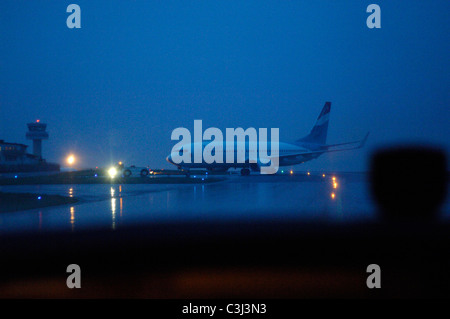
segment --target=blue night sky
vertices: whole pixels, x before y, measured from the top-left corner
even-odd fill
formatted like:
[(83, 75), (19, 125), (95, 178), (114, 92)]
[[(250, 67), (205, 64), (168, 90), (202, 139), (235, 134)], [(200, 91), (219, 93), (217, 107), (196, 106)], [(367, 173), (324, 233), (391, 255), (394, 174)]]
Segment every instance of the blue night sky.
[[(450, 6), (449, 0), (330, 1), (187, 1), (32, 1), (2, 0), (0, 6), (0, 139), (31, 145), (25, 138), (26, 123), (38, 119), (47, 123), (50, 139), (43, 144), (43, 155), (49, 161), (61, 162), (71, 151), (79, 157), (79, 167), (105, 166), (120, 160), (128, 164), (167, 168), (172, 167), (164, 160), (176, 142), (170, 139), (172, 130), (178, 127), (193, 129), (193, 119), (202, 119), (204, 128), (250, 127), (261, 128), (279, 127), (281, 141), (291, 141), (308, 134), (326, 100), (332, 102), (328, 142), (337, 143), (361, 139), (367, 131), (372, 132), (363, 150), (324, 155), (317, 160), (300, 165), (295, 168), (358, 171), (367, 169), (367, 161), (372, 151), (379, 146), (417, 141), (450, 148), (450, 47), (448, 14)], [(366, 8), (372, 2), (381, 6), (381, 29), (368, 29)], [(74, 2), (81, 7), (81, 29), (68, 29), (66, 7)]]

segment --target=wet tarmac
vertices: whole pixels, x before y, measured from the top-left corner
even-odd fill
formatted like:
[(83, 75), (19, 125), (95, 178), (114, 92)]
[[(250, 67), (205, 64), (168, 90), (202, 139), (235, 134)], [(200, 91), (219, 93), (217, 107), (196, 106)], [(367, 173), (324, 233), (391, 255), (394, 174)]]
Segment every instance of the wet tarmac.
[[(284, 175), (270, 176), (255, 175), (247, 176), (228, 175), (223, 182), (205, 184), (148, 184), (44, 185), (0, 186), (2, 192), (53, 194), (75, 197), (80, 201), (76, 204), (0, 214), (0, 233), (23, 232), (76, 231), (99, 228), (115, 230), (123, 227), (161, 222), (244, 220), (318, 221), (326, 223), (355, 223), (378, 220), (377, 209), (371, 197), (365, 174), (306, 174), (288, 173)], [(450, 205), (448, 199), (443, 209), (443, 216), (447, 219), (450, 214)]]

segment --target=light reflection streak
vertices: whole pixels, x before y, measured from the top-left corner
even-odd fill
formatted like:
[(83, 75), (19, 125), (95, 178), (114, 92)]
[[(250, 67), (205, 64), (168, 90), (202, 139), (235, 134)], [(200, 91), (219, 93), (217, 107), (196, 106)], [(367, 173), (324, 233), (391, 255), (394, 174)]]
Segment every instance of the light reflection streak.
[[(336, 190), (338, 188), (338, 184), (337, 179), (335, 176), (332, 176), (332, 188)], [(330, 195), (331, 199), (335, 200), (334, 199), (336, 198), (336, 194), (334, 190)]]
[(120, 212), (120, 217), (122, 217), (123, 209), (123, 200), (121, 196), (119, 200)]
[(112, 222), (112, 229), (115, 230), (116, 226), (116, 198), (111, 198), (111, 206)]
[(337, 178), (334, 176), (332, 176), (331, 181), (332, 193), (331, 191), (330, 197), (333, 202), (334, 202), (333, 206), (336, 210), (337, 216), (339, 216), (339, 218), (343, 218), (342, 205), (342, 201), (341, 196), (338, 196), (338, 186), (339, 186)]
[(70, 209), (70, 222), (72, 231), (74, 231), (75, 215), (75, 210), (73, 206), (71, 206)]

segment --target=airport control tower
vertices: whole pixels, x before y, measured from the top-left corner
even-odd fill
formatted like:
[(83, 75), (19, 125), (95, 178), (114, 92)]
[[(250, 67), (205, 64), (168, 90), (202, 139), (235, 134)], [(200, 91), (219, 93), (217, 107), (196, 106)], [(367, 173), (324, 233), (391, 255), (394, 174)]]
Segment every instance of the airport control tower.
[(38, 119), (36, 122), (27, 124), (28, 128), (28, 132), (26, 134), (26, 138), (29, 139), (33, 140), (33, 154), (38, 157), (42, 159), (42, 140), (44, 139), (48, 139), (49, 135), (46, 131), (46, 127), (48, 125), (44, 123), (40, 123)]

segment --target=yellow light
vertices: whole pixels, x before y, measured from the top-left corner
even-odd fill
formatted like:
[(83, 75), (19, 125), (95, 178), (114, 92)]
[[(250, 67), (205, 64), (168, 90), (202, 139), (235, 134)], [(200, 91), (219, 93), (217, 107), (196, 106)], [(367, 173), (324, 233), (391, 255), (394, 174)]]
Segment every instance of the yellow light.
[(333, 188), (336, 189), (338, 185), (337, 182), (334, 182), (333, 184)]
[(333, 182), (336, 180), (336, 177), (333, 176), (332, 178)]
[(75, 216), (74, 215), (75, 211), (73, 206), (71, 207), (70, 208), (70, 222), (72, 229), (73, 232), (74, 226)]
[(121, 165), (122, 165), (122, 162), (120, 160), (118, 164)]
[(108, 175), (109, 174), (111, 178), (113, 178), (117, 175), (117, 171), (115, 167), (111, 167), (108, 171)]
[(75, 162), (75, 156), (71, 154), (71, 156), (70, 154), (67, 158), (67, 162), (69, 165), (73, 165)]
[(334, 199), (335, 199), (335, 193), (331, 193), (331, 198)]
[(293, 174), (293, 170), (291, 170), (290, 172), (291, 176)]
[(310, 174), (310, 172), (307, 172), (308, 177)]
[(321, 176), (325, 177), (327, 175), (324, 174)]

